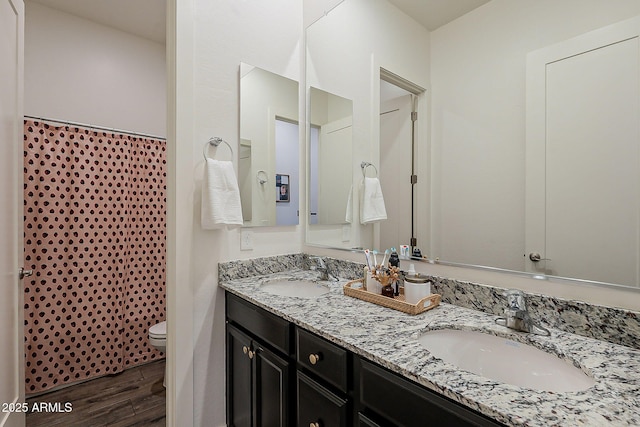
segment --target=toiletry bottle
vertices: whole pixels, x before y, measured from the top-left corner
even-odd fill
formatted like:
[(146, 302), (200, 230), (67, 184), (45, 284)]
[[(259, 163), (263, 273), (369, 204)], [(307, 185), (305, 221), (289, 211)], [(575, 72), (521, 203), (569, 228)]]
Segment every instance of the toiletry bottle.
[[(397, 252), (395, 251), (391, 253), (389, 260), (389, 267), (395, 267), (399, 269), (400, 264), (400, 260)], [(400, 278), (399, 278), (394, 282), (393, 286), (394, 290), (394, 296), (398, 296), (399, 294), (400, 282)]]
[(399, 269), (400, 263), (400, 259), (398, 253), (395, 251), (391, 253), (389, 260), (389, 265), (391, 266), (398, 267)]

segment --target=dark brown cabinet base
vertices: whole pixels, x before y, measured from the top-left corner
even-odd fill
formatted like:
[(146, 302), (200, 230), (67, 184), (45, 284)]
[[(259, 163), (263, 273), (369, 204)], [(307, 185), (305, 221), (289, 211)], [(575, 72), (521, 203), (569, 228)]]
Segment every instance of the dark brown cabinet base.
[(359, 427), (480, 426), (495, 427), (501, 424), (390, 371), (359, 357), (339, 346), (292, 324), (234, 295), (226, 293), (227, 321), (226, 357), (227, 379), (227, 422), (230, 427), (285, 427), (289, 426), (314, 427)]

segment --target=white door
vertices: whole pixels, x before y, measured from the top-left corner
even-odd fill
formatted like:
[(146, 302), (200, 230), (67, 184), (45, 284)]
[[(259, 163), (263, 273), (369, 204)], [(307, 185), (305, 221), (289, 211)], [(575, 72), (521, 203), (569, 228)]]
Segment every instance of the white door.
[(24, 414), (19, 411), (24, 400), (23, 321), (22, 284), (18, 277), (18, 269), (22, 264), (22, 234), (22, 157), (23, 123), (22, 102), (24, 5), (22, 0), (0, 0), (0, 84), (0, 141), (2, 153), (0, 157), (0, 232), (1, 239), (0, 252), (0, 405), (0, 426), (24, 426)]
[(386, 101), (380, 105), (380, 173), (379, 177), (388, 219), (380, 224), (380, 249), (395, 247), (399, 250), (401, 244), (409, 245), (412, 237), (411, 222), (411, 199), (412, 195), (410, 182), (412, 150), (411, 135), (412, 125), (411, 116), (413, 104), (412, 95), (408, 93)]
[[(538, 127), (528, 129), (527, 197), (528, 205), (526, 253), (530, 271), (538, 271), (553, 275), (635, 286), (639, 286), (640, 250), (640, 42), (640, 21), (635, 19), (599, 30), (532, 54), (529, 59), (530, 93), (534, 104), (529, 103), (528, 125)], [(550, 260), (536, 263), (528, 259), (530, 252)]]

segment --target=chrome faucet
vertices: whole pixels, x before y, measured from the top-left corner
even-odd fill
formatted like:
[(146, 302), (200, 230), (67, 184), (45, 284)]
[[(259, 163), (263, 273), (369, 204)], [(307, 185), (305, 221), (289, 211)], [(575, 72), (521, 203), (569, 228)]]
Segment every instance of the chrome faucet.
[(333, 276), (330, 272), (328, 267), (324, 261), (321, 256), (310, 256), (308, 260), (313, 260), (317, 262), (317, 266), (311, 266), (309, 269), (319, 271), (321, 274), (320, 280), (326, 281), (327, 280), (333, 280)]
[(494, 320), (498, 324), (519, 331), (548, 336), (551, 333), (547, 329), (533, 322), (533, 321), (526, 307), (526, 302), (524, 293), (519, 290), (512, 289), (503, 293), (507, 300), (507, 307), (504, 309), (505, 317), (500, 317)]

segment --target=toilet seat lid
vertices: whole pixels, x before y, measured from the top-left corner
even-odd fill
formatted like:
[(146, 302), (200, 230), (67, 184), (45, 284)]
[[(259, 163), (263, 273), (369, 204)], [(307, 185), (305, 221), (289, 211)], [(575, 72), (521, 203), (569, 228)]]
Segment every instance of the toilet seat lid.
[(149, 332), (150, 336), (161, 337), (166, 337), (166, 321), (162, 321), (162, 322), (156, 324), (150, 327)]

